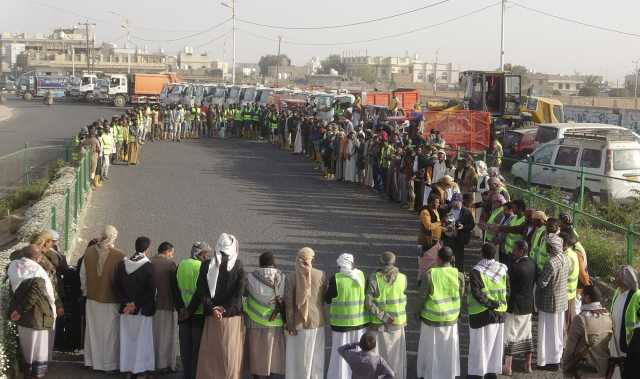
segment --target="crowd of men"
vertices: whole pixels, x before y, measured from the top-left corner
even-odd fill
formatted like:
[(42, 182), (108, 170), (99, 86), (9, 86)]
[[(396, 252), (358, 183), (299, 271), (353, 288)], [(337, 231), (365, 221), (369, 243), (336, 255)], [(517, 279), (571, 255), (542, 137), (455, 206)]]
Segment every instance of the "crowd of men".
[[(53, 346), (83, 348), (85, 365), (99, 371), (122, 372), (138, 378), (176, 369), (176, 358), (180, 356), (184, 378), (242, 378), (244, 364), (256, 379), (280, 374), (292, 379), (407, 378), (406, 327), (409, 316), (421, 320), (416, 370), (418, 378), (452, 378), (461, 375), (458, 324), (463, 303), (467, 304), (470, 334), (467, 378), (493, 378), (502, 373), (511, 376), (513, 356), (524, 355), (524, 371), (532, 371), (535, 350), (538, 369), (557, 371), (561, 368), (566, 375), (637, 378), (640, 370), (640, 296), (636, 271), (628, 265), (620, 269), (616, 278), (617, 291), (608, 310), (601, 304), (602, 297), (588, 274), (587, 255), (568, 213), (549, 218), (543, 211), (527, 208), (525, 201), (512, 199), (500, 175), (501, 147), (494, 141), (487, 154), (488, 163), (460, 153), (448, 160), (445, 140), (434, 130), (425, 139), (418, 119), (404, 125), (359, 113), (356, 106), (329, 123), (317, 119), (309, 106), (291, 109), (250, 105), (243, 107), (195, 107), (190, 113), (180, 106), (135, 108), (121, 117), (96, 122), (80, 133), (79, 144), (91, 154), (92, 179), (95, 186), (108, 177), (111, 162), (138, 163), (141, 145), (152, 141), (233, 136), (270, 139), (273, 143), (316, 160), (326, 178), (362, 184), (418, 213), (419, 314), (407, 314), (407, 288), (416, 284), (398, 269), (394, 252), (381, 253), (377, 270), (366, 274), (357, 267), (357, 256), (341, 254), (331, 275), (314, 268), (315, 251), (308, 246), (297, 251), (293, 273), (280, 271), (273, 254), (266, 252), (259, 257), (258, 268), (249, 273), (244, 270), (237, 238), (224, 232), (212, 248), (207, 242), (194, 242), (189, 257), (177, 263), (173, 244), (164, 241), (153, 250), (150, 238), (139, 236), (130, 255), (116, 247), (118, 229), (109, 225), (92, 241), (75, 267), (69, 268), (57, 248), (55, 230), (38, 233), (26, 248), (13, 252), (7, 274), (14, 294), (9, 317), (17, 324), (26, 377), (44, 377)], [(465, 248), (474, 235), (483, 240), (480, 260), (471, 267), (465, 267)], [(329, 368), (325, 373), (325, 326), (331, 329)], [(537, 342), (531, 337), (534, 313), (538, 322)]]

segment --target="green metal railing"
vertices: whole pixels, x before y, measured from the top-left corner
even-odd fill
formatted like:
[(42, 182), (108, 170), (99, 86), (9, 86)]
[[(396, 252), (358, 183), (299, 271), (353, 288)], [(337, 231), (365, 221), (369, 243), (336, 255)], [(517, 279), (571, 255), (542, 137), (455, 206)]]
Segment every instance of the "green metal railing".
[(70, 236), (74, 225), (78, 225), (80, 215), (82, 210), (85, 206), (87, 196), (90, 191), (90, 155), (85, 151), (81, 151), (79, 147), (74, 147), (65, 150), (69, 152), (67, 156), (72, 164), (77, 164), (74, 180), (71, 186), (65, 190), (62, 208), (62, 216), (63, 224), (58, 226), (58, 210), (56, 206), (51, 206), (50, 223), (51, 229), (56, 230), (61, 226), (62, 244), (62, 249), (65, 254), (69, 251), (71, 243)]

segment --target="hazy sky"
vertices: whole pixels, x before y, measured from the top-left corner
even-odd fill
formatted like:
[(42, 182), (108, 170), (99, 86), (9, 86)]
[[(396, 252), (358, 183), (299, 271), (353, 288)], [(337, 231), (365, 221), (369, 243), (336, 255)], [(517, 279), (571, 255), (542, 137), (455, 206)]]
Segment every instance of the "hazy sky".
[[(418, 54), (424, 60), (433, 61), (437, 51), (439, 62), (456, 62), (466, 69), (491, 69), (498, 66), (499, 50), (500, 9), (498, 5), (464, 18), (439, 26), (384, 40), (343, 45), (330, 45), (336, 42), (362, 41), (404, 32), (450, 20), (497, 2), (493, 0), (451, 0), (443, 4), (412, 14), (384, 21), (333, 30), (278, 30), (237, 22), (237, 62), (256, 62), (261, 55), (277, 52), (277, 35), (283, 37), (282, 52), (288, 54), (296, 64), (304, 64), (313, 56), (323, 57), (331, 53), (390, 55)], [(640, 9), (640, 1), (624, 0), (517, 0), (518, 3), (560, 16), (636, 34), (636, 37), (596, 30), (533, 13), (512, 4), (506, 12), (506, 62), (521, 64), (540, 72), (563, 73), (577, 72), (599, 74), (614, 82), (633, 70), (633, 61), (640, 58), (640, 25), (636, 22)], [(116, 12), (129, 17), (134, 44), (156, 50), (160, 47), (172, 53), (186, 46), (200, 47), (198, 51), (208, 51), (213, 58), (231, 60), (231, 22), (199, 35), (183, 38), (221, 23), (230, 17), (230, 9), (221, 6), (219, 0), (183, 0), (179, 1), (137, 0), (0, 0), (0, 31), (21, 32), (48, 32), (58, 26), (70, 26), (87, 19), (96, 23), (98, 41), (112, 41), (122, 46), (125, 40), (121, 26), (122, 18), (111, 13)], [(289, 26), (321, 26), (351, 23), (396, 13), (441, 1), (437, 0), (315, 0), (237, 0), (237, 18), (270, 25)], [(175, 42), (143, 41), (148, 40), (168, 40), (184, 38)], [(303, 46), (299, 44), (319, 44), (330, 46)]]

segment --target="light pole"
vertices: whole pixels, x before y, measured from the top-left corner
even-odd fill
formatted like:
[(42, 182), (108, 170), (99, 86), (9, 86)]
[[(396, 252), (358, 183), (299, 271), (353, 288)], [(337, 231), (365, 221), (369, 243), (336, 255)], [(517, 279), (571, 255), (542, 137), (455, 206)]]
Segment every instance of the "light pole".
[(127, 50), (127, 52), (128, 74), (132, 73), (131, 72), (131, 55), (129, 46), (130, 46), (130, 26), (128, 17), (113, 11), (109, 12), (124, 19), (124, 24), (121, 25), (122, 28), (126, 30), (126, 35), (127, 39), (126, 40), (125, 47)]
[(504, 51), (505, 29), (505, 18), (506, 6), (507, 0), (501, 0), (501, 22), (500, 45), (500, 60), (499, 58), (500, 64), (499, 71), (503, 71), (504, 67)]
[(221, 1), (221, 5), (225, 7), (230, 8), (232, 12), (232, 42), (233, 40), (232, 49), (233, 53), (232, 54), (232, 85), (235, 85), (236, 79), (236, 11), (235, 0), (231, 0), (231, 5)]

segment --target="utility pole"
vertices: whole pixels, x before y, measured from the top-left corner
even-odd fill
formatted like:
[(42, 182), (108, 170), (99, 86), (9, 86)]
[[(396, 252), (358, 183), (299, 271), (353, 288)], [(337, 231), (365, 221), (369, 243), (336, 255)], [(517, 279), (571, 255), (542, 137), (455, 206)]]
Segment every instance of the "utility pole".
[(278, 36), (278, 48), (276, 60), (276, 83), (275, 81), (276, 87), (278, 87), (279, 75), (279, 69), (281, 50), (281, 46), (282, 36)]
[(639, 66), (640, 60), (636, 60), (632, 62), (635, 64), (635, 81), (634, 94), (634, 98), (637, 99), (638, 87), (639, 68)]
[(75, 47), (73, 46), (71, 46), (71, 50), (72, 68), (72, 76), (75, 77)]
[(126, 30), (126, 40), (125, 47), (127, 51), (127, 55), (128, 73), (129, 75), (131, 72), (131, 64), (130, 41), (130, 23), (128, 17), (114, 11), (111, 11), (110, 13), (117, 16), (122, 18), (124, 20), (124, 24), (121, 25), (122, 28)]
[(236, 81), (236, 5), (235, 0), (232, 0), (232, 26), (233, 40), (233, 44), (232, 51), (233, 49), (232, 66), (232, 85), (235, 85)]
[(506, 6), (507, 0), (501, 0), (501, 23), (500, 46), (500, 60), (499, 58), (500, 64), (499, 71), (503, 71), (504, 67), (504, 52), (505, 22), (505, 18)]
[[(85, 27), (86, 39), (86, 49), (87, 67), (88, 73), (92, 73), (91, 66), (91, 62), (92, 50), (89, 45), (90, 44), (89, 31), (89, 26), (94, 26), (97, 24), (93, 23), (89, 23), (88, 20), (84, 23), (78, 23), (78, 25), (81, 25)], [(94, 44), (95, 42), (95, 37), (93, 40)]]

